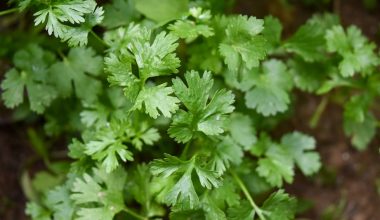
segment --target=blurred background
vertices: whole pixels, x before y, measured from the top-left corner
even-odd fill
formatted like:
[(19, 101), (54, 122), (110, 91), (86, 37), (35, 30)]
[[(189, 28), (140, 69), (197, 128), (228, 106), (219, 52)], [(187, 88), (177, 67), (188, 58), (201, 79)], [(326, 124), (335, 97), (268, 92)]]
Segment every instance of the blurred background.
[[(342, 125), (342, 108), (332, 102), (328, 104), (317, 127), (312, 130), (308, 125), (308, 120), (321, 101), (320, 97), (300, 93), (296, 98), (295, 117), (290, 118), (287, 122), (281, 124), (275, 132), (279, 134), (296, 129), (309, 134), (316, 138), (324, 166), (318, 174), (311, 178), (307, 178), (297, 174), (295, 183), (290, 186), (285, 186), (287, 191), (301, 199), (303, 205), (300, 209), (301, 219), (312, 219), (335, 220), (345, 219), (360, 220), (380, 220), (378, 209), (380, 205), (380, 161), (379, 150), (380, 138), (376, 137), (369, 149), (363, 152), (358, 152), (351, 147), (343, 132)], [(41, 119), (32, 117), (29, 121), (18, 122), (12, 113), (0, 103), (0, 219), (8, 220), (20, 220), (27, 219), (24, 213), (26, 199), (23, 191), (27, 191), (28, 179), (25, 175), (25, 170), (31, 171), (40, 169), (44, 165), (40, 160), (39, 146), (44, 145), (36, 131), (41, 130)], [(285, 39), (314, 14), (328, 12), (338, 14), (344, 26), (357, 25), (368, 38), (380, 45), (380, 1), (374, 0), (241, 0), (229, 1), (211, 0), (209, 1), (227, 13), (236, 13), (255, 16), (261, 18), (267, 15), (272, 15), (281, 19), (284, 28), (283, 37)], [(30, 22), (31, 16), (26, 13), (22, 15), (12, 14), (0, 17), (0, 80), (10, 67), (10, 60), (6, 58), (10, 42), (20, 42), (13, 47), (22, 47), (24, 39), (36, 36), (11, 36), (3, 34), (16, 27), (21, 29)], [(67, 140), (58, 139), (49, 140), (49, 144), (62, 150), (64, 156)], [(7, 1), (1, 0), (0, 5), (0, 12), (8, 8)], [(101, 5), (110, 1), (98, 1)], [(56, 157), (62, 156), (58, 150)]]

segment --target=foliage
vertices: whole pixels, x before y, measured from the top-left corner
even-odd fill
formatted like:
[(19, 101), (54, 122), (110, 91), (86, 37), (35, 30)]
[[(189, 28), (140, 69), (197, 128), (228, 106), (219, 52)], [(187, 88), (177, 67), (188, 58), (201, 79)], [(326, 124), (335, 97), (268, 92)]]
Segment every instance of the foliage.
[[(141, 0), (114, 0), (101, 7), (93, 0), (17, 0), (19, 9), (28, 12), (25, 16), (33, 16), (36, 27), (24, 30), (25, 34), (37, 33), (47, 40), (30, 40), (19, 51), (6, 44), (4, 49), (12, 59), (12, 65), (1, 84), (4, 105), (17, 110), (23, 119), (30, 122), (38, 114), (43, 120), (45, 132), (51, 138), (63, 136), (72, 140), (68, 145), (68, 159), (57, 161), (46, 152), (43, 158), (51, 174), (44, 174), (50, 181), (42, 181), (40, 176), (33, 179), (36, 196), (31, 197), (25, 212), (33, 219), (113, 219), (118, 217), (126, 219), (235, 219), (286, 220), (295, 218), (298, 204), (296, 199), (283, 190), (284, 184), (293, 182), (296, 169), (306, 176), (316, 174), (322, 166), (314, 138), (298, 131), (289, 131), (276, 140), (271, 130), (294, 112), (295, 91), (330, 97), (343, 106), (343, 129), (353, 146), (363, 151), (375, 136), (378, 123), (375, 114), (375, 101), (380, 94), (380, 79), (378, 75), (380, 61), (377, 48), (354, 25), (344, 29), (334, 15), (326, 14), (313, 16), (291, 36), (286, 39), (282, 38), (282, 26), (279, 20), (271, 16), (260, 19), (251, 16), (218, 14), (220, 4), (210, 1), (167, 0), (163, 1)], [(38, 149), (51, 153), (55, 148), (43, 149)]]

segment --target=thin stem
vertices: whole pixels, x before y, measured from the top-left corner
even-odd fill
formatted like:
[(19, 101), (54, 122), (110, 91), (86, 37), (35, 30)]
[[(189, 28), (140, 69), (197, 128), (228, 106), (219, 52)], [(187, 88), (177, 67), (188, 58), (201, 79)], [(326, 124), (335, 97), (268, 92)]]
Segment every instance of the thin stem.
[(17, 11), (20, 9), (16, 8), (10, 8), (12, 9), (3, 10), (5, 11), (0, 11), (0, 16), (6, 15)]
[(148, 218), (141, 215), (135, 212), (130, 209), (129, 210), (126, 206), (123, 210), (124, 211), (137, 219), (142, 220), (148, 220)]
[(265, 218), (262, 211), (257, 205), (254, 201), (245, 185), (238, 175), (231, 169), (230, 172), (232, 175), (234, 179), (237, 183), (243, 192), (245, 196), (248, 200), (251, 205), (261, 220), (265, 220)]
[(190, 146), (191, 144), (191, 139), (185, 146), (185, 147), (181, 154), (180, 158), (182, 159), (186, 159), (187, 154)]
[(309, 125), (311, 128), (315, 128), (317, 126), (321, 116), (324, 111), (325, 110), (328, 103), (328, 96), (324, 96), (320, 103), (319, 104), (311, 119), (310, 120)]
[(105, 46), (108, 47), (109, 45), (102, 39), (92, 30), (90, 30), (90, 32), (94, 37), (96, 39), (100, 42)]

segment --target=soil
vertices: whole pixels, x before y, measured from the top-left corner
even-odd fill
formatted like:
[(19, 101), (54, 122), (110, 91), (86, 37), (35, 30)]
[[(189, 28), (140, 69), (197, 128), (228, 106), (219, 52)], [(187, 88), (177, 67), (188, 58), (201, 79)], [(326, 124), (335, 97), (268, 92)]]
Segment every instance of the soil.
[[(26, 129), (18, 124), (0, 123), (0, 145), (1, 149), (0, 158), (0, 219), (7, 220), (19, 220), (26, 219), (24, 212), (26, 200), (20, 186), (20, 179), (25, 163), (33, 153), (28, 143), (26, 136)], [(3, 120), (4, 114), (1, 115)]]
[[(308, 122), (320, 101), (319, 97), (302, 94), (297, 96), (295, 117), (281, 127), (282, 131), (297, 130), (310, 134), (316, 138), (324, 166), (321, 172), (313, 178), (307, 178), (297, 173), (294, 184), (285, 187), (287, 192), (301, 199), (301, 203), (307, 205), (309, 200), (314, 203), (301, 216), (306, 219), (380, 220), (380, 213), (377, 209), (380, 205), (380, 197), (375, 183), (380, 181), (380, 156), (379, 152), (380, 136), (376, 137), (368, 150), (361, 152), (354, 150), (345, 136), (342, 129), (342, 108), (332, 103), (328, 104), (317, 127), (313, 130), (308, 126)], [(20, 186), (20, 178), (26, 163), (34, 154), (28, 143), (25, 124), (15, 123), (10, 123), (10, 112), (6, 111), (4, 107), (0, 105), (0, 220), (21, 220), (26, 219), (24, 212), (26, 199)], [(269, 14), (279, 17), (283, 21), (285, 29), (284, 34), (286, 36), (295, 31), (297, 27), (315, 12), (333, 11), (339, 14), (344, 25), (354, 24), (359, 26), (368, 37), (380, 45), (379, 29), (380, 19), (380, 7), (371, 12), (364, 8), (359, 0), (334, 1), (330, 4), (320, 7), (302, 5), (297, 1), (292, 5), (284, 6), (281, 0), (268, 1), (264, 0), (237, 0), (237, 6), (235, 12), (262, 17)], [(0, 62), (0, 75), (1, 77), (7, 68), (6, 63)], [(4, 8), (3, 3), (0, 3), (0, 8)]]

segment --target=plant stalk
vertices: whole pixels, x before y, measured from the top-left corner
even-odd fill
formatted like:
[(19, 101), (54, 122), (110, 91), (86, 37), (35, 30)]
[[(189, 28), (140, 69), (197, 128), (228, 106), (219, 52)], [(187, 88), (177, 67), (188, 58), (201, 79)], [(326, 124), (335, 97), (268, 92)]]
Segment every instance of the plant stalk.
[(0, 16), (1, 16), (13, 13), (19, 10), (18, 8), (10, 8), (12, 9), (3, 10), (5, 11), (0, 11)]
[(180, 157), (182, 160), (186, 159), (187, 154), (191, 144), (191, 139), (185, 146), (184, 150), (182, 152)]
[(324, 111), (325, 110), (328, 103), (328, 96), (324, 96), (320, 103), (319, 104), (316, 110), (312, 116), (312, 117), (309, 122), (309, 126), (312, 128), (315, 128), (317, 126), (321, 116)]
[(122, 210), (124, 211), (137, 219), (142, 220), (148, 220), (148, 218), (141, 215), (137, 213), (126, 207)]
[(254, 201), (245, 185), (238, 175), (231, 169), (230, 172), (232, 175), (234, 179), (237, 183), (243, 192), (245, 196), (248, 200), (251, 205), (257, 214), (259, 218), (259, 219), (264, 220), (266, 219), (262, 211), (257, 205)]
[(110, 46), (101, 38), (92, 30), (90, 30), (90, 32), (93, 36), (95, 39), (96, 39), (105, 46), (108, 47)]

